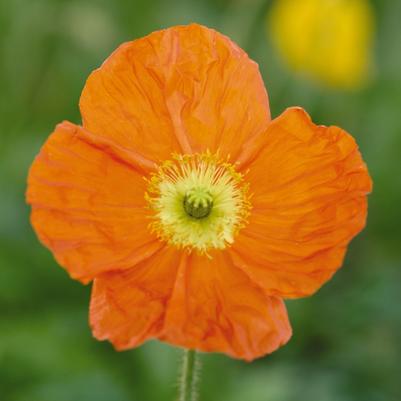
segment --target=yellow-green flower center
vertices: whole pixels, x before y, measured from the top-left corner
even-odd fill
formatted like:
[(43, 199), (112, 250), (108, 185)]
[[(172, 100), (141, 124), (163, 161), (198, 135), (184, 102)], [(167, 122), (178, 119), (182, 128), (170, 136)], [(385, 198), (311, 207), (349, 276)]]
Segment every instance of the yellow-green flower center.
[(235, 236), (239, 230), (246, 222), (250, 207), (248, 196), (248, 187), (243, 181), (243, 176), (235, 170), (233, 165), (209, 153), (191, 155), (173, 155), (171, 160), (165, 161), (151, 177), (146, 195), (149, 205), (153, 212), (150, 229), (157, 234), (160, 239), (178, 247), (205, 253), (212, 249), (223, 249), (234, 241)]

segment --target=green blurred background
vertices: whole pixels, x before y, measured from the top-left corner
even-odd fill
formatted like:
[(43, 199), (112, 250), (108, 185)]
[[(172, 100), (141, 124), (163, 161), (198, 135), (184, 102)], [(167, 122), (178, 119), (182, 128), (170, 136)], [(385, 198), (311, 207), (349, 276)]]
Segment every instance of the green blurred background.
[(397, 0), (373, 0), (377, 29), (374, 45), (375, 69), (371, 80), (363, 89), (350, 91), (332, 88), (292, 73), (280, 59), (266, 32), (266, 14), (273, 1), (247, 0), (112, 0), (0, 0), (0, 401), (173, 401), (176, 393), (176, 372), (181, 352), (163, 344), (151, 342), (138, 349), (121, 353), (115, 352), (110, 345), (93, 340), (86, 320), (90, 289), (70, 279), (37, 240), (29, 224), (29, 210), (23, 201), (28, 167), (54, 125), (64, 119), (79, 123), (78, 99), (86, 78), (120, 43), (171, 25), (198, 22), (215, 28), (231, 37), (258, 62), (270, 95), (272, 115), (277, 116), (289, 105), (299, 105), (307, 109), (317, 123), (341, 125), (356, 137), (374, 180), (374, 192), (371, 196), (367, 229), (351, 244), (343, 269), (312, 298), (287, 302), (295, 335), (289, 344), (272, 355), (250, 364), (230, 359), (221, 355), (203, 355), (204, 367), (200, 391), (201, 401), (360, 401), (397, 401), (401, 399), (401, 296), (401, 94), (401, 2)]

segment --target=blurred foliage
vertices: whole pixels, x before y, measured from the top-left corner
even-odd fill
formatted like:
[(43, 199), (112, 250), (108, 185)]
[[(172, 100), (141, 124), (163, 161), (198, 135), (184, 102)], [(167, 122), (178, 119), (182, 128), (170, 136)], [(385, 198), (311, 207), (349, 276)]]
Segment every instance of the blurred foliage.
[(151, 342), (138, 349), (122, 353), (115, 352), (110, 345), (93, 340), (87, 323), (87, 311), (90, 289), (72, 281), (38, 242), (29, 226), (29, 211), (24, 202), (25, 181), (29, 165), (55, 124), (64, 119), (79, 122), (78, 99), (86, 78), (118, 44), (160, 28), (194, 21), (216, 28), (234, 39), (258, 62), (270, 94), (272, 114), (276, 116), (289, 105), (300, 105), (308, 110), (316, 122), (341, 125), (356, 137), (374, 180), (374, 192), (370, 198), (370, 215), (367, 229), (352, 243), (343, 269), (313, 298), (287, 302), (295, 335), (289, 344), (274, 354), (251, 364), (233, 360), (221, 355), (204, 355), (203, 381), (200, 391), (202, 401), (293, 401), (308, 400), (331, 401), (395, 401), (401, 399), (400, 375), (401, 337), (400, 293), (401, 287), (401, 164), (400, 160), (401, 142), (401, 23), (401, 2), (392, 0), (372, 0), (377, 26), (377, 36), (374, 42), (376, 71), (368, 85), (357, 91), (333, 90), (301, 77), (292, 75), (276, 53), (266, 32), (266, 14), (274, 1), (267, 0), (1, 0), (0, 5), (0, 400), (5, 401), (169, 401), (174, 399), (179, 351), (160, 343)]

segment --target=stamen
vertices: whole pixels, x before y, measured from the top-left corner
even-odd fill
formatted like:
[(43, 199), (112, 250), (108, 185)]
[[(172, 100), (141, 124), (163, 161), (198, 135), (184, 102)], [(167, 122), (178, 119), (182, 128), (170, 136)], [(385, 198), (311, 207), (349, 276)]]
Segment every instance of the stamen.
[(173, 155), (171, 160), (165, 161), (151, 177), (147, 193), (145, 195), (150, 207), (154, 212), (150, 225), (150, 229), (157, 234), (160, 239), (178, 247), (205, 253), (212, 249), (222, 249), (231, 244), (240, 228), (244, 227), (251, 206), (248, 195), (248, 187), (243, 181), (243, 176), (235, 170), (234, 166), (226, 161), (219, 160), (217, 156), (207, 153), (188, 155)]

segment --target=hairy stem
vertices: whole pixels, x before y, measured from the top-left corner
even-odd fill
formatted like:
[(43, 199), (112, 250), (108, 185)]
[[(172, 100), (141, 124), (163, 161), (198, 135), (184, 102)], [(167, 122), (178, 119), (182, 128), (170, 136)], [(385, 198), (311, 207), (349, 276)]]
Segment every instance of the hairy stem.
[(182, 365), (180, 373), (179, 388), (179, 394), (178, 401), (198, 401), (198, 393), (197, 388), (199, 380), (199, 376), (200, 364), (199, 357), (198, 353), (194, 350), (184, 350), (184, 353), (182, 361)]

